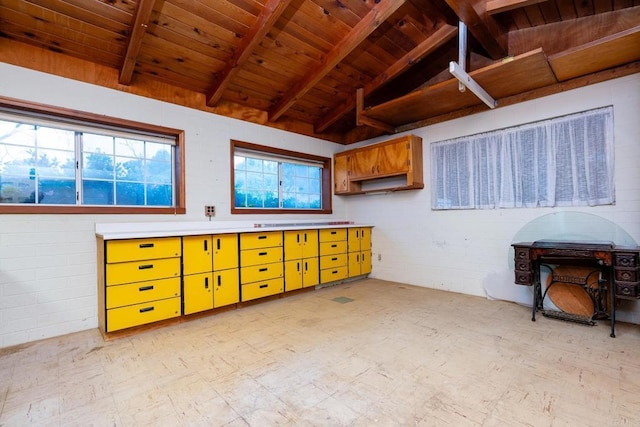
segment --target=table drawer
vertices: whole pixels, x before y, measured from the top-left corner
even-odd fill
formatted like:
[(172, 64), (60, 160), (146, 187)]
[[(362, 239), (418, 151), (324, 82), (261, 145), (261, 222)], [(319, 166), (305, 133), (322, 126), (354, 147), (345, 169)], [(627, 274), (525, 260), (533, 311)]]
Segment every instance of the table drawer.
[(107, 310), (107, 332), (109, 332), (154, 322), (180, 316), (181, 312), (181, 297), (177, 297), (139, 304)]
[(181, 271), (180, 258), (168, 258), (166, 259), (160, 259), (130, 262), (126, 262), (106, 265), (106, 282), (107, 286), (120, 284), (154, 280), (173, 277), (180, 277)]
[(346, 279), (348, 276), (348, 268), (349, 267), (345, 266), (338, 267), (329, 269), (321, 270), (320, 275), (321, 283), (328, 283), (340, 280)]
[(108, 309), (147, 302), (161, 299), (165, 299), (173, 297), (179, 297), (181, 293), (180, 281), (179, 277), (143, 282), (112, 286), (106, 287), (106, 308)]
[(278, 278), (244, 285), (241, 285), (242, 301), (247, 301), (256, 299), (277, 294), (284, 292), (284, 278)]
[(319, 242), (347, 241), (347, 231), (346, 227), (341, 229), (323, 229), (319, 230)]
[(527, 272), (515, 271), (515, 284), (526, 285), (532, 285), (533, 275), (531, 272)]
[(283, 252), (282, 247), (272, 247), (268, 248), (245, 250), (241, 251), (241, 265), (242, 267), (279, 262), (282, 262), (283, 258)]
[(270, 231), (272, 232), (252, 233), (244, 233), (240, 234), (240, 250), (265, 248), (267, 247), (282, 246), (283, 242), (282, 231)]
[(320, 269), (326, 269), (340, 267), (347, 265), (347, 254), (340, 254), (336, 255), (329, 255), (320, 257)]
[(106, 242), (106, 263), (112, 263), (143, 260), (177, 257), (181, 256), (181, 237), (168, 237), (166, 238), (138, 239), (120, 240), (111, 240)]
[(324, 242), (320, 243), (320, 255), (322, 256), (326, 255), (339, 254), (347, 254), (347, 241), (336, 241), (334, 242)]
[(638, 283), (634, 283), (616, 282), (616, 296), (620, 297), (635, 298), (640, 297), (639, 290), (638, 291), (639, 285)]
[(615, 277), (616, 281), (631, 282), (637, 282), (639, 279), (638, 268), (620, 268), (616, 267), (614, 271), (615, 271)]
[(615, 265), (618, 267), (638, 267), (637, 260), (637, 255), (634, 253), (615, 253)]
[(242, 267), (240, 271), (241, 279), (241, 284), (244, 284), (278, 278), (282, 278), (284, 274), (283, 262), (279, 263), (265, 264), (256, 266)]

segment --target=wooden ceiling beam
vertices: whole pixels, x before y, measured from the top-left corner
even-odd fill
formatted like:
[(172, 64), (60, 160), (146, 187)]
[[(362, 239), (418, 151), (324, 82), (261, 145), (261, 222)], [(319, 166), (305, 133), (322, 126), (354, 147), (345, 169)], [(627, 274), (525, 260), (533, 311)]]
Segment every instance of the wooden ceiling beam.
[(445, 0), (458, 16), (459, 20), (463, 22), (471, 33), (492, 59), (500, 59), (508, 55), (508, 33), (487, 13), (485, 0)]
[(155, 4), (155, 0), (139, 0), (136, 9), (127, 46), (126, 52), (119, 76), (119, 83), (125, 85), (129, 85), (132, 79), (143, 38), (146, 32), (151, 15)]
[(490, 15), (492, 15), (516, 9), (521, 8), (535, 4), (545, 2), (549, 0), (488, 0), (486, 3), (486, 12)]
[[(410, 68), (427, 55), (445, 43), (457, 34), (458, 28), (452, 25), (444, 24), (434, 33), (375, 78), (363, 86), (363, 95), (366, 96), (372, 93)], [(346, 101), (319, 120), (315, 125), (316, 132), (322, 132), (356, 107), (356, 98), (350, 97)]]
[(233, 78), (239, 69), (248, 59), (257, 45), (258, 45), (280, 17), (291, 1), (292, 0), (268, 0), (254, 23), (249, 30), (244, 36), (234, 56), (228, 61), (226, 66), (217, 76), (212, 87), (208, 92), (206, 96), (206, 102), (208, 106), (215, 106), (221, 98), (229, 83)]
[(374, 6), (369, 13), (354, 26), (351, 31), (326, 54), (318, 67), (314, 68), (302, 79), (289, 90), (269, 112), (269, 121), (277, 121), (298, 99), (302, 97), (354, 49), (372, 33), (394, 13), (398, 8), (404, 4), (405, 0), (382, 0)]

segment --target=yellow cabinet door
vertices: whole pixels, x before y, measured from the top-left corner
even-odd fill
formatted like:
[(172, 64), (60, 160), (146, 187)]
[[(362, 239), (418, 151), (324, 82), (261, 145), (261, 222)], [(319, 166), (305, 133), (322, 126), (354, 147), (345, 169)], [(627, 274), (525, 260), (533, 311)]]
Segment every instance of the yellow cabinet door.
[(307, 258), (311, 257), (318, 256), (319, 252), (319, 237), (318, 230), (305, 230), (302, 232), (303, 252), (303, 258)]
[(370, 250), (363, 250), (361, 253), (361, 274), (367, 274), (371, 273), (372, 269), (372, 265), (371, 252)]
[(185, 276), (183, 278), (183, 310), (185, 315), (212, 309), (214, 307), (213, 286), (213, 280), (212, 273), (204, 273)]
[(371, 249), (371, 228), (369, 227), (361, 228), (363, 227), (354, 227), (348, 229), (348, 251), (353, 252)]
[(284, 231), (284, 253), (285, 261), (302, 259), (303, 255), (303, 232), (296, 230), (294, 231)]
[(285, 261), (284, 265), (285, 283), (285, 291), (289, 291), (303, 288), (303, 261), (300, 259), (297, 260)]
[(293, 231), (284, 231), (284, 249), (285, 261), (310, 257), (318, 255), (318, 230), (297, 230)]
[(240, 256), (240, 262), (242, 267), (282, 262), (283, 256), (282, 247), (273, 247), (269, 248), (265, 248), (246, 250), (242, 250)]
[(240, 250), (264, 248), (265, 247), (282, 246), (283, 242), (282, 231), (272, 231), (270, 232), (259, 232), (241, 233), (240, 238)]
[(180, 277), (174, 277), (176, 278), (162, 279), (151, 281), (127, 284), (111, 286), (106, 286), (106, 308), (109, 309), (124, 306), (142, 303), (150, 301), (180, 296)]
[(224, 270), (238, 267), (238, 233), (231, 233), (233, 234), (212, 235), (213, 245), (213, 270)]
[(189, 275), (199, 273), (211, 272), (213, 268), (212, 257), (212, 237), (203, 235), (204, 236), (187, 236), (183, 237), (183, 275)]
[(239, 293), (240, 286), (239, 279), (239, 272), (237, 268), (213, 272), (214, 294), (213, 298), (214, 308), (216, 308), (237, 303), (240, 301)]
[(371, 251), (362, 251), (360, 252), (353, 252), (348, 254), (349, 260), (349, 277), (351, 277), (368, 274), (370, 273), (372, 268), (371, 263)]
[(181, 300), (180, 296), (166, 299), (128, 306), (111, 309), (107, 310), (106, 331), (109, 332), (158, 321), (180, 316), (181, 312), (180, 308)]
[(177, 257), (181, 255), (181, 237), (165, 237), (163, 238), (141, 239), (113, 240), (107, 241), (106, 246), (106, 263), (114, 263), (131, 261)]
[(170, 258), (166, 259), (159, 259), (111, 264), (106, 264), (106, 282), (107, 286), (119, 284), (139, 282), (180, 276), (180, 258)]
[(315, 286), (319, 284), (319, 259), (316, 257), (312, 258), (306, 258), (302, 260), (303, 266), (303, 287), (310, 287)]
[(323, 229), (319, 230), (319, 241), (322, 242), (338, 241), (347, 240), (347, 233), (345, 228), (341, 228), (339, 229)]

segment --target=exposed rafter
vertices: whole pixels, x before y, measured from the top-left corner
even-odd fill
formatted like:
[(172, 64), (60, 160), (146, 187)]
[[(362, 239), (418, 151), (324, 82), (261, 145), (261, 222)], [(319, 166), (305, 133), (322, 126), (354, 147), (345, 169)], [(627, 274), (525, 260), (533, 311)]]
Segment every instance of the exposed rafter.
[(143, 38), (146, 32), (151, 15), (155, 4), (155, 0), (139, 0), (137, 6), (131, 29), (124, 60), (120, 71), (119, 80), (119, 84), (130, 85)]
[(508, 46), (507, 33), (486, 11), (486, 4), (485, 0), (445, 0), (448, 5), (452, 8), (457, 15), (460, 21), (464, 23), (475, 38), (490, 56), (494, 59), (499, 59), (508, 55)]
[(515, 9), (521, 8), (535, 4), (544, 2), (549, 0), (488, 0), (486, 4), (486, 9), (487, 13), (491, 15), (504, 12)]
[[(411, 67), (417, 62), (430, 53), (452, 38), (457, 34), (457, 27), (445, 24), (433, 34), (426, 39), (407, 54), (363, 87), (363, 96), (367, 96), (383, 86), (388, 82), (392, 80)], [(356, 98), (350, 97), (343, 103), (328, 114), (315, 124), (315, 128), (316, 132), (322, 132), (345, 115), (356, 107)]]
[(268, 0), (255, 22), (244, 37), (233, 58), (228, 61), (226, 67), (218, 75), (212, 89), (207, 93), (206, 100), (208, 106), (214, 106), (217, 104), (229, 83), (238, 70), (241, 65), (245, 63), (255, 48), (279, 18), (292, 0)]
[(356, 47), (370, 35), (380, 25), (396, 11), (404, 2), (404, 0), (382, 0), (376, 4), (366, 16), (356, 24), (348, 34), (331, 50), (325, 55), (320, 65), (312, 70), (302, 79), (289, 90), (269, 112), (269, 121), (277, 121), (297, 100), (303, 96), (319, 81), (328, 73)]

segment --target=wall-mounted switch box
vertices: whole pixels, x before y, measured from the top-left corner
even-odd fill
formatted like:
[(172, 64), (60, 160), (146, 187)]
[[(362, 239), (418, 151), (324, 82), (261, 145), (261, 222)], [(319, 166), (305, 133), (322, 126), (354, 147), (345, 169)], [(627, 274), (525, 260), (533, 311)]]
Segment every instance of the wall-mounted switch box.
[(205, 206), (205, 216), (210, 217), (216, 216), (215, 215), (215, 206)]

